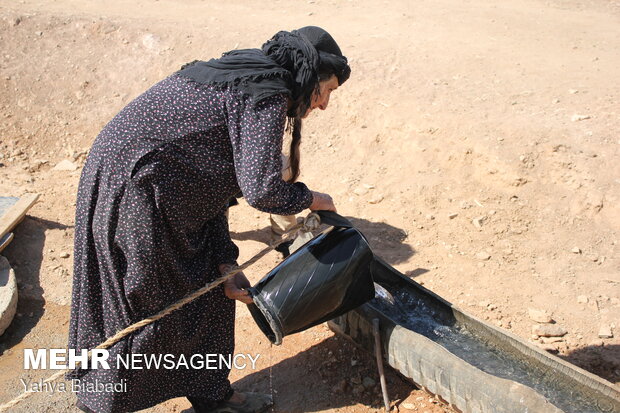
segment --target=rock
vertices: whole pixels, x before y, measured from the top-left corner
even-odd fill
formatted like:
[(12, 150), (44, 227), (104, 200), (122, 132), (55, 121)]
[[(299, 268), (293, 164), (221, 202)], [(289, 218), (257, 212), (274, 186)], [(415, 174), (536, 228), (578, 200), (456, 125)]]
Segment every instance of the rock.
[(542, 343), (538, 346), (542, 349), (548, 352), (554, 353), (558, 353), (559, 352), (558, 348), (556, 344), (552, 343), (544, 344), (546, 343)]
[(345, 379), (341, 379), (337, 384), (332, 387), (332, 391), (336, 393), (344, 393), (346, 390), (348, 386), (348, 384), (346, 380)]
[(590, 300), (588, 303), (588, 308), (589, 308), (597, 313), (600, 309), (599, 305), (598, 300)]
[(575, 254), (579, 254), (581, 253), (581, 249), (577, 247), (575, 247), (571, 249), (571, 252)]
[(485, 300), (478, 302), (478, 306), (485, 308), (486, 308), (490, 305), (491, 305), (489, 301)]
[(581, 295), (577, 297), (577, 302), (581, 304), (585, 304), (588, 303), (589, 300), (587, 296), (583, 295)]
[(40, 36), (44, 35), (43, 34), (43, 32), (41, 31), (37, 31), (36, 30), (35, 35)]
[(159, 37), (153, 34), (149, 33), (149, 34), (144, 35), (141, 40), (142, 41), (142, 45), (147, 49), (157, 51), (160, 47), (160, 41)]
[(599, 339), (595, 339), (591, 341), (588, 344), (589, 347), (600, 347), (604, 346), (604, 344), (603, 340)]
[(484, 216), (481, 216), (477, 217), (472, 220), (472, 224), (477, 228), (481, 228), (483, 224), (486, 220), (486, 217)]
[(427, 220), (433, 220), (436, 218), (431, 214), (427, 214), (426, 217)]
[(561, 337), (541, 337), (541, 342), (544, 344), (558, 343), (563, 341), (564, 339)]
[(365, 389), (369, 389), (375, 386), (376, 382), (372, 378), (368, 377), (364, 377), (362, 381), (362, 384)]
[(408, 410), (414, 410), (416, 409), (416, 405), (412, 403), (403, 403), (399, 406), (402, 407)]
[(59, 257), (62, 258), (67, 258), (71, 255), (67, 252), (64, 252), (60, 254)]
[(60, 162), (53, 168), (53, 170), (58, 171), (74, 171), (78, 169), (78, 166), (72, 162), (68, 160), (64, 160)]
[(458, 213), (452, 213), (448, 215), (449, 220), (450, 219), (453, 219), (457, 217), (458, 215)]
[(552, 323), (553, 321), (551, 317), (547, 312), (548, 311), (535, 309), (530, 308), (529, 310), (528, 308), (528, 314), (531, 320), (540, 323)]
[(476, 253), (475, 258), (482, 261), (490, 260), (491, 256), (488, 252), (484, 251), (479, 251), (481, 252)]
[(377, 194), (368, 201), (371, 204), (377, 204), (381, 202), (384, 198), (382, 195), (378, 194)]
[(605, 324), (600, 327), (598, 335), (599, 338), (604, 338), (608, 339), (613, 337), (612, 327), (609, 325)]
[(583, 115), (575, 114), (571, 116), (571, 121), (575, 122), (580, 121), (586, 120), (591, 118), (591, 116), (589, 115)]
[(518, 177), (513, 180), (512, 185), (517, 187), (525, 185), (527, 182), (528, 184), (528, 179), (523, 177)]
[(537, 324), (532, 327), (532, 333), (542, 337), (559, 337), (563, 336), (567, 334), (567, 330), (560, 326), (556, 324)]
[(364, 187), (358, 187), (352, 192), (355, 194), (359, 196), (360, 196), (364, 195), (368, 193), (368, 189)]

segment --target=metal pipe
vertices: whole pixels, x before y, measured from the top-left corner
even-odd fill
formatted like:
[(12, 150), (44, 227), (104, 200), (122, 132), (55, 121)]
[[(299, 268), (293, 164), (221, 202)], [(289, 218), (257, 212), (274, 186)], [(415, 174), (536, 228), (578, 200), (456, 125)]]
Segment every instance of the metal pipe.
[(379, 374), (382, 393), (386, 412), (390, 412), (390, 405), (384, 371), (383, 360), (382, 356), (381, 343), (380, 333), (379, 328), (379, 319), (374, 317), (373, 322), (373, 332), (375, 340), (375, 352), (377, 365)]

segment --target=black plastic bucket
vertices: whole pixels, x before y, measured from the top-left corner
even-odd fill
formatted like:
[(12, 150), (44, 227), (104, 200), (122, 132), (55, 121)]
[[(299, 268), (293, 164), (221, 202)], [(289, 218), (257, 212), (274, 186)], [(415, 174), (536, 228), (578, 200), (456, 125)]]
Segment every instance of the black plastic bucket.
[(373, 298), (375, 294), (370, 265), (374, 258), (371, 250), (364, 236), (355, 228), (335, 227), (327, 230), (301, 247), (270, 272), (250, 290), (254, 300), (248, 307), (256, 323), (273, 344), (280, 345), (284, 336), (299, 332), (348, 312)]

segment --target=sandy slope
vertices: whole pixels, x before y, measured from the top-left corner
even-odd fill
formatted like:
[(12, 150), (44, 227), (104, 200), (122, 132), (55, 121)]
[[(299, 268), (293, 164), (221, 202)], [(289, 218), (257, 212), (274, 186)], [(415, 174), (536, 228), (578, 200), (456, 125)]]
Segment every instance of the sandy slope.
[[(620, 383), (620, 344), (618, 338), (599, 339), (600, 327), (620, 328), (620, 155), (620, 4), (616, 1), (415, 1), (269, 1), (245, 2), (174, 1), (94, 2), (62, 1), (26, 1), (0, 6), (0, 158), (0, 193), (15, 195), (34, 191), (43, 195), (5, 253), (15, 268), (20, 286), (20, 316), (2, 340), (0, 400), (18, 394), (22, 347), (64, 345), (70, 295), (73, 210), (79, 171), (56, 171), (53, 166), (67, 159), (81, 167), (89, 146), (101, 127), (135, 96), (188, 61), (212, 57), (232, 48), (256, 47), (278, 30), (313, 24), (327, 28), (340, 43), (353, 68), (352, 79), (333, 95), (328, 111), (314, 114), (305, 126), (301, 179), (312, 188), (333, 194), (340, 212), (355, 219), (382, 258), (461, 308), (532, 341), (530, 309), (545, 310), (569, 333), (556, 343), (535, 342), (559, 351), (559, 355), (613, 382)], [(358, 353), (359, 364), (351, 367), (350, 348), (322, 327), (289, 339), (282, 348), (270, 349), (243, 308), (239, 307), (239, 349), (259, 349), (265, 356), (259, 373), (234, 372), (243, 386), (277, 391), (278, 411), (373, 411), (380, 406), (377, 388), (360, 391), (358, 380), (375, 374), (369, 357)], [(267, 216), (243, 205), (232, 210), (231, 227), (246, 259), (268, 242)], [(417, 391), (407, 399), (421, 411), (445, 411)], [(71, 399), (59, 397), (51, 404), (39, 396), (36, 407), (64, 412)], [(278, 261), (274, 254), (248, 274), (255, 281)], [(408, 396), (412, 388), (392, 374), (392, 385), (400, 400)], [(188, 406), (177, 400), (153, 411), (180, 410)]]

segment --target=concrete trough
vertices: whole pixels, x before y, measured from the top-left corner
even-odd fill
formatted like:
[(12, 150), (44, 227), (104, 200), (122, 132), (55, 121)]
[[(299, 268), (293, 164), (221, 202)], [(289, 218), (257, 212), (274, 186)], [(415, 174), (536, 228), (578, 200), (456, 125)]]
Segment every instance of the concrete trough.
[(379, 284), (377, 297), (358, 308), (328, 322), (331, 329), (369, 351), (374, 352), (373, 319), (379, 319), (382, 350), (386, 362), (420, 387), (437, 396), (457, 410), (468, 413), (620, 413), (620, 390), (613, 384), (542, 350), (512, 334), (473, 317), (403, 275), (383, 261), (378, 260), (373, 263), (373, 276), (375, 283)]

